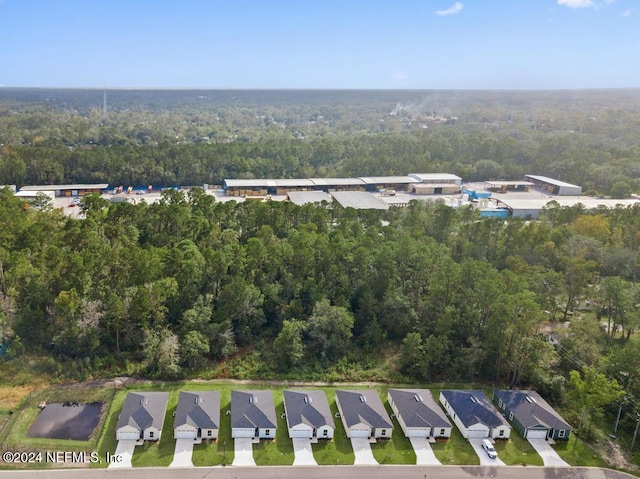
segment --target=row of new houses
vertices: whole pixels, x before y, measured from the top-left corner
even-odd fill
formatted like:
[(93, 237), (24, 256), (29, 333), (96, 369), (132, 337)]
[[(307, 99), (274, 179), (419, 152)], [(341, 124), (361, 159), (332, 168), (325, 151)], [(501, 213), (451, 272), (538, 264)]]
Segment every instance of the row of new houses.
[[(453, 429), (447, 415), (452, 419), (465, 438), (484, 438), (507, 439), (512, 429), (505, 415), (518, 431), (524, 438), (568, 439), (572, 427), (535, 391), (495, 390), (493, 396), (494, 406), (481, 390), (442, 390), (439, 399), (448, 415), (441, 410), (428, 389), (390, 389), (386, 398), (406, 437), (449, 438)], [(336, 390), (336, 404), (348, 438), (374, 438), (379, 439), (390, 438), (393, 431), (393, 424), (377, 392), (372, 390)], [(333, 439), (335, 425), (325, 393), (318, 390), (284, 390), (284, 407), (289, 436), (293, 438)], [(277, 421), (272, 392), (268, 390), (234, 390), (231, 394), (231, 422), (232, 438), (275, 439)], [(216, 391), (181, 392), (174, 417), (174, 439), (192, 439), (196, 442), (217, 438), (220, 424), (220, 393)], [(161, 392), (141, 393), (128, 393), (116, 426), (117, 440), (160, 440), (169, 394)]]

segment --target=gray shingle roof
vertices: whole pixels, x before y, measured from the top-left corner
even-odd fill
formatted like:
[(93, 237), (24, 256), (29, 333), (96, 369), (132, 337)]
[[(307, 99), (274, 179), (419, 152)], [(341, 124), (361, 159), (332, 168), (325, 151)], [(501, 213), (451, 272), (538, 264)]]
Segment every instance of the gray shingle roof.
[(285, 406), (287, 415), (287, 424), (289, 428), (302, 423), (306, 424), (314, 428), (328, 426), (335, 428), (334, 422), (325, 393), (319, 390), (313, 391), (299, 391), (285, 390), (283, 393)]
[(529, 428), (537, 426), (541, 426), (552, 429), (571, 430), (571, 426), (535, 391), (494, 390), (495, 396), (501, 400), (525, 428)]
[(390, 389), (388, 392), (407, 427), (451, 427), (451, 424), (442, 410), (433, 398), (431, 392), (425, 389)]
[(173, 425), (174, 429), (185, 424), (198, 428), (205, 429), (219, 429), (220, 419), (220, 391), (203, 391), (195, 392), (181, 391), (179, 397)]
[(232, 428), (277, 428), (277, 423), (272, 391), (252, 390), (233, 390), (231, 402), (231, 422)]
[(492, 404), (483, 392), (479, 390), (442, 390), (442, 394), (465, 426), (467, 427), (477, 423), (481, 423), (492, 428), (505, 425), (510, 427), (508, 423)]
[(162, 430), (163, 423), (168, 401), (168, 392), (138, 392), (136, 393), (128, 393), (116, 426), (116, 430), (122, 427), (129, 425), (141, 430), (151, 427)]
[(344, 419), (348, 427), (361, 423), (363, 423), (375, 428), (394, 428), (391, 420), (376, 390), (336, 390), (336, 397), (340, 405)]

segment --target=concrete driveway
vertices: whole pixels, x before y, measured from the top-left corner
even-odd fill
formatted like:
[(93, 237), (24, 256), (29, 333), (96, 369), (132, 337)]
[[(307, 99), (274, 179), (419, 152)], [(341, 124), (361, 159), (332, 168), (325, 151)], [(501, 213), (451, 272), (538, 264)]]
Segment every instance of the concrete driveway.
[(378, 463), (373, 456), (368, 438), (351, 438), (351, 441), (355, 457), (354, 465), (378, 465)]
[(506, 464), (498, 458), (493, 459), (488, 456), (486, 451), (482, 447), (483, 438), (470, 438), (469, 441), (480, 460), (480, 465), (495, 466), (505, 466)]
[(234, 453), (235, 451), (234, 459), (232, 465), (235, 466), (257, 466), (253, 457), (252, 444), (252, 438), (234, 438)]
[(311, 442), (309, 438), (292, 438), (293, 445), (294, 449), (295, 457), (293, 464), (294, 466), (303, 465), (309, 465), (316, 466), (317, 463), (313, 455), (312, 449)]
[(441, 463), (436, 457), (432, 449), (430, 444), (426, 438), (410, 437), (409, 439), (416, 454), (416, 465), (441, 465)]
[(528, 439), (528, 441), (540, 456), (542, 458), (544, 466), (555, 466), (566, 467), (570, 465), (560, 458), (560, 457), (547, 441), (544, 439)]
[(174, 454), (174, 458), (169, 467), (194, 467), (192, 461), (192, 457), (194, 441), (193, 439), (177, 439)]
[(119, 462), (111, 462), (107, 468), (131, 468), (132, 466), (131, 460), (136, 444), (136, 440), (119, 440), (117, 446), (114, 456), (119, 456), (122, 460)]

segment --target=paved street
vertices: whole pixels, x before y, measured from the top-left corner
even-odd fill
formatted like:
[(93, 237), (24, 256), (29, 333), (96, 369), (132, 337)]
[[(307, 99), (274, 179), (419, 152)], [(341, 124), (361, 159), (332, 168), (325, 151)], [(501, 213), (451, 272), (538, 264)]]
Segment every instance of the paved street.
[(409, 439), (416, 454), (416, 465), (441, 465), (441, 463), (436, 457), (432, 449), (430, 444), (426, 438), (410, 437)]
[[(220, 479), (298, 479), (302, 477), (306, 479), (344, 479), (362, 478), (371, 479), (424, 479), (425, 475), (429, 479), (565, 479), (638, 479), (634, 476), (613, 470), (594, 468), (559, 468), (510, 466), (506, 467), (460, 466), (405, 466), (383, 465), (385, 466), (314, 466), (222, 467), (207, 468), (201, 467), (179, 470), (180, 479), (202, 479), (202, 477)], [(74, 469), (15, 471), (0, 471), (0, 479), (173, 479), (178, 471), (167, 468), (133, 468), (131, 469)]]

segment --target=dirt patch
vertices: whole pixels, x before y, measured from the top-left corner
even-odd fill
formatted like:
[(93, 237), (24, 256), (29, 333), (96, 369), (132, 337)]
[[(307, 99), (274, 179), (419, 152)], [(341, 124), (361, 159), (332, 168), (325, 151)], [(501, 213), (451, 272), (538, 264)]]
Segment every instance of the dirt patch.
[(32, 437), (59, 439), (81, 440), (85, 441), (89, 439), (97, 426), (100, 420), (103, 403), (99, 402), (84, 404), (74, 402), (72, 403), (57, 403), (49, 404), (39, 413), (38, 417), (28, 431), (27, 436)]
[(638, 467), (634, 464), (631, 461), (624, 452), (619, 444), (612, 440), (608, 439), (602, 442), (605, 450), (603, 457), (609, 466), (630, 471), (637, 471)]

